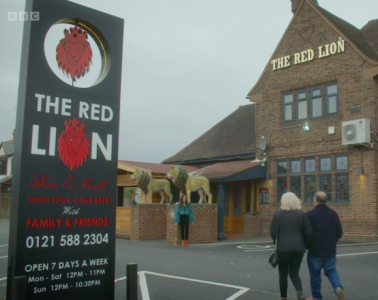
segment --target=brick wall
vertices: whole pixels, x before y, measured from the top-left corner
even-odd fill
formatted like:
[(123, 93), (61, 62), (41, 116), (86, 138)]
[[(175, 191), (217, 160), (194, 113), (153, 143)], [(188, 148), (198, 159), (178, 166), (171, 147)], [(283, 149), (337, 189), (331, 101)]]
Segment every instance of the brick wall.
[(259, 218), (260, 218), (258, 214), (244, 214), (243, 219), (243, 236), (246, 237), (250, 237), (259, 236)]
[[(256, 103), (256, 145), (260, 139), (260, 134), (266, 138), (267, 146), (265, 151), (272, 180), (262, 182), (260, 188), (269, 187), (270, 204), (260, 205), (260, 234), (268, 234), (272, 215), (279, 206), (277, 202), (277, 184), (276, 173), (278, 160), (303, 159), (307, 157), (317, 157), (316, 185), (318, 190), (319, 184), (318, 156), (332, 156), (334, 161), (335, 154), (348, 154), (349, 202), (344, 204), (333, 203), (329, 206), (337, 211), (344, 229), (344, 239), (360, 241), (367, 240), (378, 240), (378, 169), (378, 151), (369, 151), (369, 149), (342, 145), (342, 122), (362, 118), (362, 112), (351, 112), (350, 106), (362, 106), (361, 95), (361, 67), (362, 63), (363, 117), (370, 119), (373, 140), (377, 131), (378, 79), (372, 80), (373, 76), (378, 74), (378, 67), (365, 59), (345, 40), (345, 52), (319, 59), (316, 57), (311, 61), (274, 71), (269, 61), (264, 72), (250, 94), (250, 100)], [(272, 59), (275, 59), (309, 49), (317, 51), (317, 47), (338, 41), (340, 34), (305, 2), (302, 11), (297, 15), (283, 39), (279, 43)], [(323, 104), (323, 118), (311, 119), (311, 103), (308, 97), (308, 119), (303, 121), (283, 122), (283, 105), (282, 94), (316, 86), (323, 86), (322, 93), (323, 103), (325, 98), (325, 89), (323, 85), (334, 82), (338, 83), (338, 114), (325, 117), (325, 105)], [(311, 128), (311, 132), (304, 132), (301, 127), (289, 128), (298, 125), (303, 125), (307, 120)], [(363, 166), (365, 175), (359, 176), (357, 170), (358, 166)], [(332, 182), (334, 194), (336, 189), (335, 172), (333, 172)], [(293, 116), (296, 121), (296, 101), (294, 97)], [(331, 126), (335, 127), (335, 134), (329, 134), (327, 129)], [(304, 175), (302, 171), (302, 200), (304, 193)], [(376, 140), (370, 150), (378, 150), (378, 144)], [(304, 204), (304, 210), (312, 209), (312, 204)], [(260, 129), (260, 105), (262, 113), (262, 125)], [(288, 188), (290, 183), (290, 174), (288, 174)]]
[[(218, 224), (218, 213), (217, 204), (192, 204), (194, 213), (195, 221), (193, 224), (190, 224), (189, 231), (189, 237), (188, 244), (205, 243), (217, 242), (218, 230), (217, 228)], [(176, 205), (169, 205), (167, 209), (167, 235), (166, 239), (168, 245), (181, 245), (180, 230), (179, 225), (174, 223), (174, 218), (176, 207)]]
[(0, 193), (0, 218), (9, 218), (10, 216), (11, 195), (10, 193)]
[(167, 204), (146, 204), (142, 203), (142, 204), (131, 205), (131, 240), (141, 240), (162, 239), (166, 237), (167, 222), (166, 221)]

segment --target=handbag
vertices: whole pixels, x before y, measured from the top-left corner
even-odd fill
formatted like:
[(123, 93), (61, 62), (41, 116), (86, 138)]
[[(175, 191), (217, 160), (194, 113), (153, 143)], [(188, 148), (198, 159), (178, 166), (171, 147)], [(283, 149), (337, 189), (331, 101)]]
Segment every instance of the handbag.
[(279, 260), (279, 256), (277, 252), (277, 248), (278, 234), (278, 223), (279, 211), (277, 217), (276, 231), (275, 248), (274, 252), (271, 254), (268, 261), (274, 269), (278, 264)]

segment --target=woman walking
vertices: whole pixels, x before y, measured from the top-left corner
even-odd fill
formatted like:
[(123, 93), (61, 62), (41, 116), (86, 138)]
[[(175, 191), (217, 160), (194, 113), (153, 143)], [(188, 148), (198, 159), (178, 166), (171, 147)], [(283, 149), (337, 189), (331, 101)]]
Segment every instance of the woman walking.
[(191, 203), (187, 203), (187, 198), (185, 194), (183, 194), (180, 198), (179, 202), (176, 207), (175, 218), (175, 223), (179, 223), (180, 225), (180, 231), (182, 243), (183, 248), (184, 247), (188, 247), (189, 224), (194, 222), (194, 216), (193, 209)]
[(279, 282), (281, 298), (283, 300), (287, 300), (288, 278), (288, 274), (297, 292), (298, 300), (303, 300), (307, 299), (303, 296), (301, 280), (299, 276), (299, 271), (305, 251), (305, 243), (307, 243), (311, 240), (312, 234), (312, 229), (308, 219), (305, 213), (302, 209), (301, 203), (295, 194), (288, 192), (283, 194), (281, 200), (281, 207), (274, 215), (271, 223), (270, 234), (275, 244), (276, 236), (278, 237), (277, 250), (279, 258), (278, 269), (279, 267)]

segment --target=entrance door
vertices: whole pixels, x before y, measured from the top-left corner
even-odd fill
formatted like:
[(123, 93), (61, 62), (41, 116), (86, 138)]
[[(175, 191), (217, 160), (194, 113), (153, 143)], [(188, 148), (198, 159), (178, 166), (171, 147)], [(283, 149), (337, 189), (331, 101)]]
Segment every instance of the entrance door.
[(225, 199), (225, 200), (228, 205), (225, 205), (224, 229), (224, 232), (237, 233), (243, 233), (243, 217), (242, 210), (243, 212), (242, 205), (243, 193), (243, 189), (241, 185), (236, 186), (232, 186), (230, 189), (229, 197)]

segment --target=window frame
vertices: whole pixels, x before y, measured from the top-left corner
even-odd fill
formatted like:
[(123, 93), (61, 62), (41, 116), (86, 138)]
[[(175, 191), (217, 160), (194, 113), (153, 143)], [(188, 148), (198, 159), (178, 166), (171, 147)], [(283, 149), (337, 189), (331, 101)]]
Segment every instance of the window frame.
[[(287, 176), (288, 170), (287, 165), (287, 161), (285, 160), (279, 160), (281, 161), (277, 161), (277, 176)], [(286, 163), (286, 171), (285, 173), (281, 172), (279, 172), (279, 163), (280, 163), (282, 162)]]
[[(334, 115), (338, 114), (339, 110), (338, 101), (338, 84), (337, 82), (333, 82), (325, 85), (325, 99), (326, 111), (326, 115)], [(330, 113), (329, 110), (329, 98), (335, 96), (336, 98), (336, 112)], [(328, 94), (328, 87), (335, 85), (336, 87), (336, 93), (332, 94)]]
[[(293, 111), (294, 101), (294, 97), (293, 92), (282, 93), (283, 112), (283, 122), (285, 123), (289, 122), (293, 122), (294, 120)], [(286, 119), (286, 106), (290, 106), (289, 105), (291, 106), (291, 119), (289, 120)], [(285, 101), (285, 96), (289, 96), (287, 95), (291, 95), (292, 99), (291, 103), (286, 104)]]
[[(296, 104), (297, 114), (296, 112), (297, 121), (306, 120), (308, 119), (308, 100), (307, 89), (296, 90)], [(299, 118), (299, 104), (302, 102), (306, 102), (306, 118)], [(299, 99), (299, 95), (302, 93), (306, 94), (304, 99)]]
[[(319, 173), (332, 173), (332, 156), (320, 156), (319, 159)], [(321, 160), (324, 159), (330, 159), (330, 170), (327, 170), (323, 171), (321, 167)]]
[[(292, 159), (294, 160), (290, 160), (290, 175), (298, 175), (302, 173), (302, 168), (301, 159)], [(294, 173), (292, 170), (292, 163), (294, 162), (298, 162), (299, 160), (300, 168), (299, 172)]]
[[(342, 172), (349, 171), (349, 160), (348, 155), (335, 155), (335, 172)], [(346, 157), (347, 161), (347, 168), (345, 169), (338, 169), (337, 158), (341, 158), (339, 157)]]
[[(290, 191), (293, 193), (300, 199), (302, 198), (302, 185), (301, 187), (302, 181), (302, 177), (300, 176), (293, 176), (291, 177), (290, 178)], [(299, 179), (299, 193), (296, 193), (296, 192), (292, 190), (292, 183), (293, 179)]]
[[(288, 177), (277, 177), (276, 189), (277, 203), (281, 203), (280, 202), (282, 195), (288, 191)], [(279, 193), (279, 185), (280, 181), (283, 181), (281, 180), (286, 180), (286, 190), (282, 192), (282, 194)]]
[[(349, 177), (349, 173), (337, 173), (339, 174), (335, 174), (335, 203), (341, 204), (350, 203), (350, 192)], [(347, 182), (348, 180), (347, 195), (347, 199), (345, 200), (341, 200), (339, 199), (338, 190), (338, 178), (342, 176), (346, 176)]]
[[(309, 174), (316, 174), (316, 157), (310, 157), (308, 158), (304, 158), (304, 172), (302, 173)], [(314, 161), (314, 171), (306, 171), (306, 161), (309, 161), (312, 160)]]
[[(313, 197), (315, 196), (316, 190), (316, 175), (310, 175), (308, 176), (304, 176), (304, 198), (303, 202), (306, 203), (312, 203), (313, 201)], [(314, 180), (314, 185), (315, 191), (314, 189), (313, 195), (311, 199), (312, 200), (306, 201), (307, 189), (307, 181), (306, 179), (308, 178), (313, 178)]]
[[(323, 117), (323, 104), (322, 91), (322, 87), (321, 85), (319, 86), (312, 87), (310, 88), (310, 92), (311, 110), (311, 117), (312, 119), (321, 118)], [(320, 103), (321, 107), (320, 106), (321, 114), (322, 115), (314, 117), (314, 100), (317, 100), (320, 99)], [(314, 97), (313, 95), (313, 91), (319, 89), (320, 91), (320, 96)]]
[[(324, 174), (320, 175), (319, 176), (319, 189), (327, 194), (327, 203), (333, 203), (333, 180), (332, 175), (331, 173), (327, 174), (322, 173)], [(328, 196), (327, 192), (323, 189), (321, 185), (322, 181), (321, 179), (326, 177), (329, 177), (330, 179), (330, 191), (331, 197), (328, 197)]]

